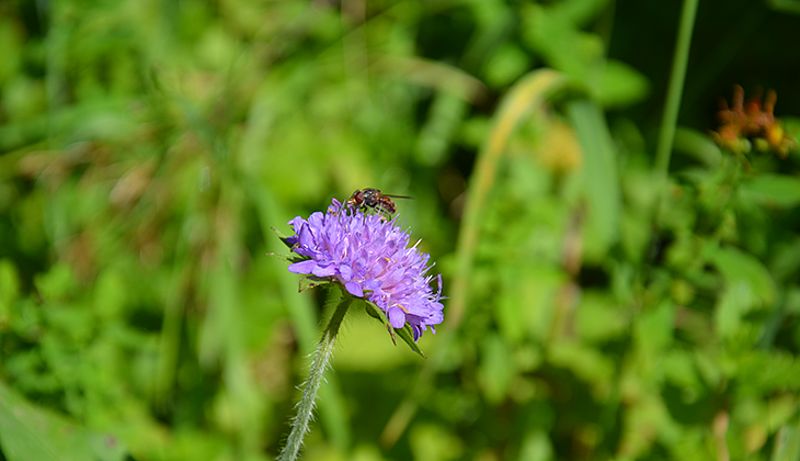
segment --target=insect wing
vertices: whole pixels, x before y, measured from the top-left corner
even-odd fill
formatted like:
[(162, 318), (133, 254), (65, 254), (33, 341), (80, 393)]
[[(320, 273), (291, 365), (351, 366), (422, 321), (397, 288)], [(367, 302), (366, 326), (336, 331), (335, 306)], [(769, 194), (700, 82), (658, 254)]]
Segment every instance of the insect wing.
[(383, 196), (392, 198), (405, 199), (413, 199), (413, 197), (411, 196), (406, 195), (390, 194), (382, 194)]

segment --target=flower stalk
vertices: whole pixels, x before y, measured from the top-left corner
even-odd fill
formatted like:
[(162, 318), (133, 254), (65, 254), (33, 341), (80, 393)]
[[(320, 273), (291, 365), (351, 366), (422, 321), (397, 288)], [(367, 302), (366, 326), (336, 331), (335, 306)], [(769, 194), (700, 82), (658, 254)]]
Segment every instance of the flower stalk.
[(312, 418), (316, 400), (316, 396), (330, 362), (337, 334), (345, 314), (353, 300), (353, 296), (343, 293), (342, 297), (333, 314), (313, 355), (308, 378), (303, 387), (302, 396), (297, 406), (297, 413), (292, 422), (292, 426), (285, 446), (278, 457), (278, 461), (295, 461), (298, 457), (304, 438), (308, 431), (310, 422)]
[(343, 318), (353, 299), (361, 299), (367, 303), (367, 311), (387, 328), (393, 343), (398, 335), (414, 352), (423, 353), (416, 343), (427, 329), (435, 334), (435, 326), (443, 322), (442, 285), (441, 275), (431, 274), (430, 256), (418, 249), (419, 241), (411, 245), (409, 233), (399, 228), (394, 218), (359, 206), (333, 199), (327, 211), (312, 213), (307, 219), (297, 216), (289, 222), (295, 233), (281, 239), (294, 254), (288, 267), (290, 272), (304, 275), (311, 284), (328, 283), (341, 289), (343, 298), (335, 310), (313, 355), (308, 379), (303, 386), (302, 396), (285, 446), (277, 461), (293, 461), (297, 459), (313, 413), (317, 393), (330, 362), (335, 340)]

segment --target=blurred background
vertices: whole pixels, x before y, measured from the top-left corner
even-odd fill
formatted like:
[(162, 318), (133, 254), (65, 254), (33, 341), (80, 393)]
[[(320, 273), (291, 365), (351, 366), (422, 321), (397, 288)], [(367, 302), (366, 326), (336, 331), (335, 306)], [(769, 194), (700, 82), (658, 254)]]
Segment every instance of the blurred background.
[[(800, 158), (797, 153), (800, 3), (795, 0), (703, 0), (697, 10), (685, 81), (670, 75), (683, 3), (622, 0), (501, 1), (497, 0), (283, 0), (279, 1), (3, 0), (0, 4), (0, 460), (270, 460), (280, 451), (325, 311), (325, 290), (298, 291), (298, 277), (286, 271), (288, 220), (323, 208), (365, 186), (414, 197), (398, 203), (400, 225), (411, 231), (445, 277), (445, 323), (418, 343), (428, 358), (392, 344), (385, 330), (359, 308), (349, 311), (304, 452), (305, 460), (800, 460)], [(681, 92), (677, 123), (662, 117), (670, 83)], [(733, 85), (741, 84), (750, 103), (737, 111)], [(776, 121), (769, 117), (769, 88), (777, 91)], [(731, 111), (716, 114), (725, 98)]]

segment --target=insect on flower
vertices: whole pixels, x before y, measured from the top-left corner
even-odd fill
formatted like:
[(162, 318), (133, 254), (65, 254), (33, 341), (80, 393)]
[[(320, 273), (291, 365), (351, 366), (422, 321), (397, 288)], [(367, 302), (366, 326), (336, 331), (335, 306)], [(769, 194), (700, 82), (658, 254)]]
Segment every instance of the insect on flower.
[(373, 210), (382, 216), (389, 218), (396, 212), (396, 205), (392, 199), (395, 198), (410, 199), (410, 196), (389, 194), (382, 193), (379, 189), (371, 188), (355, 190), (345, 204), (350, 210), (359, 210), (364, 211)]
[(443, 321), (442, 287), (440, 275), (431, 274), (430, 256), (418, 249), (419, 241), (411, 245), (411, 235), (399, 227), (393, 219), (386, 219), (383, 214), (368, 214), (361, 208), (371, 209), (369, 205), (349, 205), (334, 199), (326, 212), (315, 212), (306, 219), (298, 216), (289, 222), (295, 233), (281, 240), (298, 256), (288, 268), (290, 272), (307, 275), (312, 282), (336, 282), (352, 296), (366, 300), (383, 312), (389, 325), (395, 329), (403, 329), (407, 324), (410, 337), (416, 342), (426, 329), (432, 329)]

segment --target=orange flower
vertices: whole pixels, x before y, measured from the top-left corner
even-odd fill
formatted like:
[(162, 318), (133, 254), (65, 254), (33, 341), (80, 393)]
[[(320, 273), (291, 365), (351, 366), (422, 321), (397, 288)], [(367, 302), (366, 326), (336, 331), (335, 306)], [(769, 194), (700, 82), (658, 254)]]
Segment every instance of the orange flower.
[(745, 102), (743, 87), (735, 85), (731, 108), (723, 99), (718, 116), (720, 127), (713, 135), (714, 140), (722, 147), (736, 153), (745, 153), (750, 151), (752, 144), (761, 145), (766, 144), (767, 148), (776, 152), (779, 156), (784, 157), (796, 146), (796, 141), (786, 133), (779, 120), (775, 119), (774, 112), (777, 96), (774, 90), (769, 90), (763, 101), (757, 96)]

